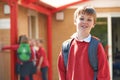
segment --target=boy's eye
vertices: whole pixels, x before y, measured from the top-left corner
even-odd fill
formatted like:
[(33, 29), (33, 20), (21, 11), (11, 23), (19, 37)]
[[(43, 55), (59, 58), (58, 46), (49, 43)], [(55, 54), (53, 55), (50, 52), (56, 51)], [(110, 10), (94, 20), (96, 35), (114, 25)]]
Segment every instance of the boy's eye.
[(84, 18), (80, 18), (80, 20), (84, 20)]
[(88, 19), (88, 21), (92, 21), (92, 19)]

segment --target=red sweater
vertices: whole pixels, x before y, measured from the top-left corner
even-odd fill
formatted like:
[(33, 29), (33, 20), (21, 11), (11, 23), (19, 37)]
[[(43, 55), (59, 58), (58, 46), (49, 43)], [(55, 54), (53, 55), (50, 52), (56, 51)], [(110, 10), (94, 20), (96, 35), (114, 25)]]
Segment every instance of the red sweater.
[[(74, 39), (71, 45), (70, 53), (69, 54), (67, 68), (65, 68), (63, 60), (62, 53), (60, 53), (58, 60), (58, 66), (59, 76), (59, 80), (93, 80), (94, 72), (89, 62), (88, 55), (88, 46), (89, 44), (90, 43), (77, 41)], [(110, 80), (110, 75), (108, 63), (106, 55), (101, 43), (99, 43), (98, 46), (98, 51), (97, 49), (98, 53), (97, 52), (98, 56), (98, 71), (97, 80)]]
[(40, 57), (43, 57), (43, 61), (41, 65), (41, 68), (46, 67), (50, 66), (49, 65), (46, 52), (45, 51), (41, 46), (37, 52), (37, 65), (38, 65)]

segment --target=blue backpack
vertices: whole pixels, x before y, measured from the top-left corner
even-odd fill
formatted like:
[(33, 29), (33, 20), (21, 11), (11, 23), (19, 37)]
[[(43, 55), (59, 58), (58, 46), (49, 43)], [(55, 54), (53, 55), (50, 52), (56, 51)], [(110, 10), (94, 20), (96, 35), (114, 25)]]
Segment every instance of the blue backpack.
[[(99, 40), (92, 37), (91, 36), (91, 40), (89, 44), (88, 53), (90, 64), (94, 71), (94, 80), (97, 80), (97, 77), (98, 65), (97, 52), (98, 44), (100, 41)], [(62, 47), (62, 51), (64, 62), (65, 68), (67, 66), (68, 58), (69, 53), (70, 45), (73, 40), (74, 39), (68, 39), (70, 40), (65, 40), (67, 41), (63, 42)]]

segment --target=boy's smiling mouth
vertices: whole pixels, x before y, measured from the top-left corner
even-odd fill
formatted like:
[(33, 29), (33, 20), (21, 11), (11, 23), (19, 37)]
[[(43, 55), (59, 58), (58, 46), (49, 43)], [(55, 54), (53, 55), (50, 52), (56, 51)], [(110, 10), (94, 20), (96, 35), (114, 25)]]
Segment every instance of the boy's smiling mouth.
[(82, 25), (84, 26), (80, 26), (83, 28), (88, 28), (88, 26)]

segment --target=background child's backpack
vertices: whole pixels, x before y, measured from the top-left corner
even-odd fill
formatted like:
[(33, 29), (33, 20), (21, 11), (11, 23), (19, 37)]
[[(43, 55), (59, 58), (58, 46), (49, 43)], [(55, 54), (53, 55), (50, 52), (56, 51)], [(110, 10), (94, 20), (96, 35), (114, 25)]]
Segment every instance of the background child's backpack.
[(29, 61), (31, 57), (31, 54), (30, 45), (26, 43), (21, 43), (19, 46), (19, 47), (17, 51), (17, 55), (19, 60), (25, 62), (25, 61)]
[[(97, 52), (98, 44), (100, 41), (98, 39), (91, 37), (91, 40), (89, 44), (88, 51), (88, 55), (90, 64), (94, 71), (94, 79), (92, 80), (96, 80), (97, 78), (98, 64)], [(72, 44), (73, 39), (70, 39), (68, 40), (64, 42), (63, 41), (62, 49), (62, 53), (64, 61), (65, 67), (67, 66), (68, 58), (70, 48), (71, 42)]]

